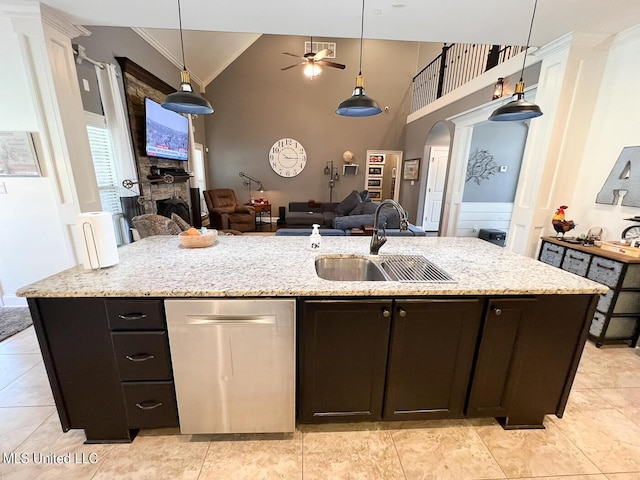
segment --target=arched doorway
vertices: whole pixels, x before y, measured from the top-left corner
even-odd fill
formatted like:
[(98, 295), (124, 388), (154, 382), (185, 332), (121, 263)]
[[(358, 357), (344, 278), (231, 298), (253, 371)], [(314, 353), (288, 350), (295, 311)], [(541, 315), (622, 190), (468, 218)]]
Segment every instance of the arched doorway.
[(426, 231), (435, 232), (439, 231), (442, 207), (446, 182), (446, 175), (449, 158), (449, 148), (451, 137), (449, 129), (445, 121), (440, 121), (432, 127), (425, 141), (423, 157), (427, 161), (423, 162), (426, 177), (422, 182), (423, 187), (420, 194), (418, 210), (421, 214), (418, 218), (419, 225)]

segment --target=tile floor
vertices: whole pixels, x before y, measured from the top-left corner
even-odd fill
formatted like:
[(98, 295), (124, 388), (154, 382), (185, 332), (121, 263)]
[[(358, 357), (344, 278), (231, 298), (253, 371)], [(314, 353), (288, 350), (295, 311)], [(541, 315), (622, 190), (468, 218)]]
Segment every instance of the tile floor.
[[(183, 436), (176, 430), (143, 431), (130, 445), (84, 445), (82, 430), (62, 434), (33, 330), (30, 328), (0, 344), (0, 479), (62, 479), (237, 480), (284, 479), (288, 480), (353, 479), (371, 480), (472, 479), (640, 480), (640, 357), (631, 349), (623, 347), (596, 348), (588, 342), (564, 419), (547, 417), (544, 430), (505, 431), (492, 420), (468, 420), (304, 427), (290, 435), (246, 436)], [(34, 455), (49, 458), (53, 455), (69, 456), (70, 464), (33, 464)], [(30, 463), (18, 463), (21, 454), (27, 454)], [(16, 452), (15, 461), (11, 462), (11, 452)]]

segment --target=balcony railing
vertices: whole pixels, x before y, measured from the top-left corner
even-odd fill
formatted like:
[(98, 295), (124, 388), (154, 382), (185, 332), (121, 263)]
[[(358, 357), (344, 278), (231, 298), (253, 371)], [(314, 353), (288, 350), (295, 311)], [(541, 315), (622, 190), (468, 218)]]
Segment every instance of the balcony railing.
[(526, 48), (519, 46), (482, 45), (472, 44), (451, 44), (443, 46), (442, 53), (431, 62), (413, 78), (413, 84), (412, 113), (424, 107), (444, 95), (452, 91), (488, 70), (522, 52)]

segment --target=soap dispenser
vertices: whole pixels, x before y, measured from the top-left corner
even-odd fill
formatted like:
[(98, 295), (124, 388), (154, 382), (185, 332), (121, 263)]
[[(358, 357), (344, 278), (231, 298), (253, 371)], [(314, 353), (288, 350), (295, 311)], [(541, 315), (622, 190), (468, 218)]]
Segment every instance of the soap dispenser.
[(312, 227), (313, 229), (311, 234), (309, 238), (310, 244), (310, 250), (315, 251), (319, 250), (320, 248), (321, 240), (321, 236), (319, 230), (319, 224), (313, 224)]

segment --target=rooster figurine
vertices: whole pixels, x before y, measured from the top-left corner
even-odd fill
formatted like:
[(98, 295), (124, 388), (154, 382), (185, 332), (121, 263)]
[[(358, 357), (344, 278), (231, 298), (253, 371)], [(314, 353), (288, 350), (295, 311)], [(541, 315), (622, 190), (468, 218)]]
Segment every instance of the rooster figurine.
[(569, 206), (560, 206), (556, 211), (552, 219), (553, 228), (556, 232), (556, 239), (560, 234), (564, 238), (565, 233), (575, 228), (575, 222), (570, 220), (565, 220), (565, 210)]

